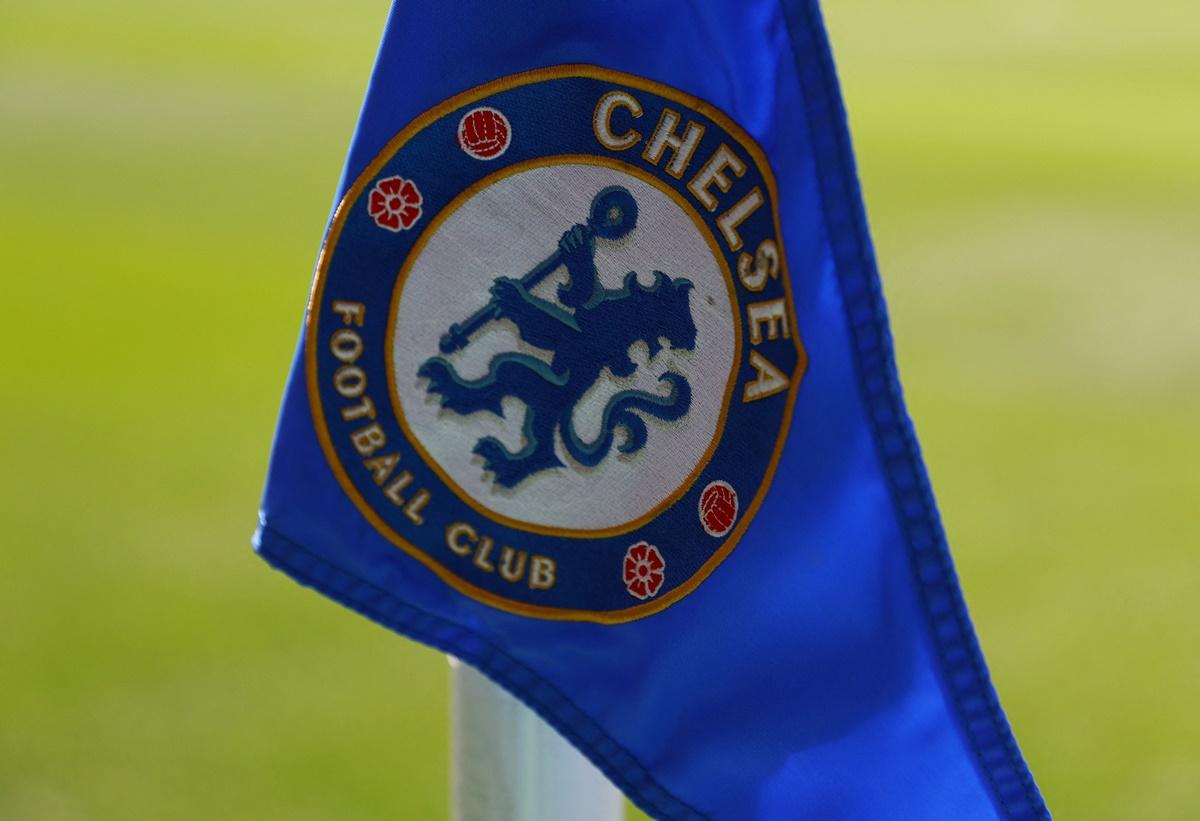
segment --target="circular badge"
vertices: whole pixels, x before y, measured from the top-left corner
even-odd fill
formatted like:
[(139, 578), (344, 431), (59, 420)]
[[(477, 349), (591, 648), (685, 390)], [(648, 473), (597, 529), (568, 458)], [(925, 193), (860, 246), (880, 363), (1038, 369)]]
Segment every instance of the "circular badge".
[(774, 181), (761, 150), (730, 119), (702, 101), (647, 80), (589, 66), (563, 66), (503, 79), (464, 93), (425, 113), (396, 136), (352, 186), (337, 210), (318, 267), (305, 336), (308, 386), (318, 436), (342, 487), (375, 528), (457, 590), (494, 606), (528, 616), (618, 622), (659, 611), (695, 588), (735, 546), (764, 496), (784, 441), (806, 359), (798, 334), (780, 237)]

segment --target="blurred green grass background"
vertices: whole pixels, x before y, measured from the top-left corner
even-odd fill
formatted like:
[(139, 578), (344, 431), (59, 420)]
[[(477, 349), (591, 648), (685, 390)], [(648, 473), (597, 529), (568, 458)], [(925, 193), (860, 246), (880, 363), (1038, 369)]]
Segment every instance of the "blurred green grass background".
[[(56, 2), (0, 5), (0, 231), (8, 322), (0, 324), (0, 437), (3, 564), (0, 568), (0, 818), (444, 818), (447, 798), (447, 668), (441, 656), (395, 637), (265, 569), (247, 547), (279, 397), (297, 335), (310, 272), (386, 10), (384, 2), (216, 0), (201, 4)], [(1052, 809), (1063, 819), (1200, 818), (1200, 605), (1200, 6), (1175, 0), (1130, 5), (1109, 0), (915, 0), (902, 4), (846, 0), (827, 5), (908, 393), (974, 616), (1003, 699)]]

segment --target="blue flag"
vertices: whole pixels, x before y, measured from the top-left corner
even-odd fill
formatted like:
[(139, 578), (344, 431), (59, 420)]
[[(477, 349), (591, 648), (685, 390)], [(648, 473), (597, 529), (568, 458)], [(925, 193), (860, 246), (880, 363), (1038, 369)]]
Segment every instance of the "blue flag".
[(999, 706), (965, 607), (901, 393), (835, 73), (815, 1), (587, 2), (407, 3), (393, 7), (321, 251), (301, 342), (284, 401), (255, 546), (270, 564), (380, 623), (473, 664), (542, 715), (648, 813), (663, 819), (1034, 818), (1048, 814)]

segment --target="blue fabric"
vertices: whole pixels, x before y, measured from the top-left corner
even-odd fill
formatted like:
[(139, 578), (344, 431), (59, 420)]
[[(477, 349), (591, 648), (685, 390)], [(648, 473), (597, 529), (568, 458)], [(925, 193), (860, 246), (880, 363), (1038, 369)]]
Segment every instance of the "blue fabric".
[(968, 618), (895, 373), (888, 327), (831, 59), (816, 3), (799, 0), (746, 0), (600, 3), (466, 0), (453, 3), (404, 3), (393, 7), (339, 190), (339, 197), (392, 136), (415, 117), (454, 94), (505, 75), (556, 64), (589, 63), (642, 76), (710, 101), (748, 131), (764, 149), (779, 182), (779, 206), (798, 322), (810, 360), (781, 462), (765, 501), (736, 550), (693, 593), (652, 617), (615, 625), (541, 620), (502, 612), (458, 593), (379, 535), (345, 496), (317, 443), (299, 356), (287, 388), (254, 545), (270, 564), (388, 627), (468, 661), (522, 699), (576, 744), (649, 815), (670, 819), (1029, 818), (1049, 816), (998, 703)]

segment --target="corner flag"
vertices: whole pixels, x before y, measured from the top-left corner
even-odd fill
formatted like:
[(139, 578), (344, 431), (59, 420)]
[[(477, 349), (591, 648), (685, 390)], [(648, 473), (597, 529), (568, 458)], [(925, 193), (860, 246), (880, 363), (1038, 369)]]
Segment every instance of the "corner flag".
[(816, 3), (809, 0), (714, 0), (710, 2), (467, 2), (393, 6), (317, 265), (300, 347), (285, 396), (254, 545), (271, 565), (380, 623), (468, 662), (517, 696), (567, 737), (647, 813), (665, 819), (1042, 818), (1048, 814), (998, 703), (965, 607), (901, 392), (834, 70)]

